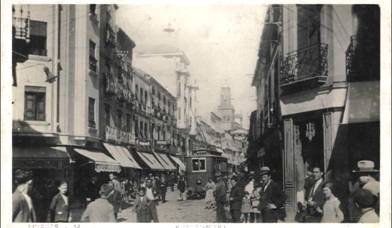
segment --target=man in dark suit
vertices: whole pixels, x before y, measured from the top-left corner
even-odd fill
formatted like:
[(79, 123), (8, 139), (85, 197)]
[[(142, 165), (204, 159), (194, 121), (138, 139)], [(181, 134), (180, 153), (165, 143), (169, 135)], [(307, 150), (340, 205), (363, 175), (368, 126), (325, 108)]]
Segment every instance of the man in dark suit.
[(322, 187), (324, 182), (322, 177), (323, 175), (323, 171), (322, 173), (321, 168), (317, 166), (313, 168), (313, 179), (314, 181), (312, 185), (306, 193), (305, 199), (306, 201), (306, 215), (304, 219), (305, 222), (320, 222), (322, 217), (322, 208), (324, 204), (325, 200), (325, 197), (323, 193)]
[(238, 223), (240, 222), (241, 212), (242, 199), (244, 195), (244, 186), (239, 182), (237, 177), (235, 176), (234, 175), (231, 179), (231, 181), (233, 186), (230, 193), (230, 199), (229, 197), (230, 205), (230, 211), (233, 223)]
[(50, 204), (47, 219), (48, 222), (70, 222), (71, 220), (69, 205), (68, 198), (66, 195), (68, 186), (66, 182), (64, 181), (60, 181), (58, 187), (59, 193), (54, 196)]
[(271, 179), (271, 172), (269, 167), (266, 166), (261, 168), (260, 172), (262, 184), (262, 188), (260, 192), (260, 202), (258, 208), (260, 210), (262, 217), (262, 222), (267, 223), (271, 223), (276, 222), (280, 219), (283, 220), (285, 216), (284, 215), (284, 210), (285, 196), (280, 186)]
[(83, 213), (81, 217), (81, 222), (89, 222), (98, 223), (109, 222), (113, 223), (116, 222), (116, 218), (115, 218), (113, 205), (107, 200), (113, 196), (114, 192), (114, 187), (110, 184), (103, 184), (100, 189), (99, 194), (100, 192), (100, 197), (89, 204), (86, 209)]
[(16, 184), (16, 188), (12, 196), (13, 207), (12, 218), (12, 222), (36, 222), (36, 215), (32, 200), (28, 193), (31, 188), (33, 183), (32, 172), (19, 169), (15, 171), (14, 180)]
[(216, 202), (216, 214), (217, 222), (226, 222), (225, 210), (224, 207), (226, 203), (226, 196), (227, 190), (226, 185), (222, 176), (218, 175), (217, 178), (218, 182), (215, 189), (214, 194)]

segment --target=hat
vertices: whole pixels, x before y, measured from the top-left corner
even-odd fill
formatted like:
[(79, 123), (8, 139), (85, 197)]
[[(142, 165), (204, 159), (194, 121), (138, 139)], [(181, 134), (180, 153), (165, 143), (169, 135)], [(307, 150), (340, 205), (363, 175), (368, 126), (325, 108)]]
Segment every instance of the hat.
[(25, 170), (19, 169), (17, 169), (14, 174), (14, 182), (19, 185), (20, 184), (26, 183), (28, 181), (33, 179), (32, 171)]
[(357, 170), (353, 170), (353, 173), (372, 173), (379, 172), (378, 170), (374, 169), (375, 165), (373, 161), (367, 160), (361, 160), (360, 162), (359, 160), (357, 164), (358, 168)]
[(108, 197), (113, 190), (113, 186), (109, 184), (103, 184), (100, 189), (99, 193), (101, 196)]
[(271, 171), (269, 167), (268, 166), (264, 166), (262, 167), (261, 167), (260, 171), (260, 175), (269, 174), (271, 173)]
[(354, 203), (357, 203), (360, 208), (366, 208), (374, 206), (374, 205), (376, 202), (376, 197), (369, 191), (365, 189), (358, 189), (354, 194), (354, 199), (353, 197)]

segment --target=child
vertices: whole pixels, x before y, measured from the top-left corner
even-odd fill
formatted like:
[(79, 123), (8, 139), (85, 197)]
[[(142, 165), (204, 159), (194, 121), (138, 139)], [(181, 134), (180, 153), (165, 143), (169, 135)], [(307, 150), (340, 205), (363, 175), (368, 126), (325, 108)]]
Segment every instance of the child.
[(329, 182), (328, 182), (324, 184), (323, 188), (323, 192), (325, 196), (326, 200), (323, 206), (322, 213), (322, 217), (321, 222), (326, 223), (340, 223), (344, 220), (344, 216), (340, 208), (340, 203), (339, 199), (334, 196), (333, 191), (333, 184)]
[(133, 210), (134, 211), (136, 211), (137, 217), (137, 222), (151, 222), (152, 218), (151, 211), (151, 200), (149, 199), (145, 196), (146, 192), (146, 189), (143, 187), (141, 187), (139, 191), (139, 197), (137, 197)]
[(242, 215), (240, 216), (244, 219), (241, 220), (246, 223), (249, 223), (250, 221), (250, 215), (252, 207), (251, 205), (250, 196), (249, 192), (245, 191), (245, 194), (242, 200), (241, 213)]

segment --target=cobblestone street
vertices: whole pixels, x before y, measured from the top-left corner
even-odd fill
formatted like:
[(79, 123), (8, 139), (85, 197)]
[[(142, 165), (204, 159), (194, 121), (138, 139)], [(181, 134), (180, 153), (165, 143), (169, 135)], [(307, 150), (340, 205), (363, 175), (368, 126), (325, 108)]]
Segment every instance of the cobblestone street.
[[(169, 223), (171, 222), (176, 223), (180, 222), (193, 223), (206, 223), (215, 222), (216, 215), (215, 210), (205, 209), (205, 204), (204, 200), (193, 200), (177, 201), (178, 193), (177, 191), (171, 192), (170, 189), (167, 193), (167, 203), (160, 203), (157, 208), (158, 212), (159, 222), (165, 222)], [(136, 213), (132, 212), (132, 207), (123, 210), (119, 215), (119, 222), (136, 222)]]

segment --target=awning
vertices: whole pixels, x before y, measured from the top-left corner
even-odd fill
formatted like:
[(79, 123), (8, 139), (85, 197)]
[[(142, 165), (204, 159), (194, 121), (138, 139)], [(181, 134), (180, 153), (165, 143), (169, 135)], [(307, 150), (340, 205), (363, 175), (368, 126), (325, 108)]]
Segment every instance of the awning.
[(13, 168), (26, 168), (33, 169), (38, 168), (57, 169), (61, 169), (65, 168), (65, 164), (66, 165), (73, 161), (70, 156), (67, 152), (66, 147), (33, 147), (34, 146), (26, 147), (21, 147), (13, 146), (12, 157), (13, 155)]
[(171, 156), (170, 154), (170, 156), (175, 163), (177, 163), (177, 164), (179, 167), (179, 169), (185, 171), (186, 169), (186, 167), (182, 161), (178, 158), (174, 156)]
[(330, 108), (344, 107), (345, 100), (346, 96), (346, 88), (336, 88), (334, 89), (320, 92), (316, 90), (301, 92), (294, 94), (290, 94), (290, 96), (282, 96), (280, 102), (281, 112), (282, 116), (292, 115), (294, 114)]
[(78, 153), (85, 157), (89, 158), (90, 160), (94, 161), (95, 165), (95, 171), (98, 172), (121, 172), (120, 163), (112, 159), (101, 152), (99, 151), (94, 151), (76, 148), (74, 150)]
[(137, 152), (140, 157), (152, 170), (165, 170), (165, 169), (156, 159), (153, 154), (142, 152)]
[(353, 82), (349, 83), (346, 102), (345, 109), (342, 122), (343, 124), (354, 123), (358, 123), (375, 122), (380, 120), (380, 94), (379, 81), (367, 81), (365, 82)]
[(106, 143), (104, 143), (105, 148), (106, 148), (116, 161), (118, 161), (122, 167), (131, 168), (141, 169), (140, 165), (139, 165), (130, 153), (127, 148), (126, 148), (122, 146), (114, 145)]
[(166, 154), (160, 153), (154, 153), (156, 157), (157, 157), (159, 161), (166, 169), (171, 170), (176, 170), (176, 166), (174, 165), (173, 164), (167, 156)]
[(222, 148), (217, 147), (216, 150), (218, 153), (224, 153), (224, 150), (223, 152)]

